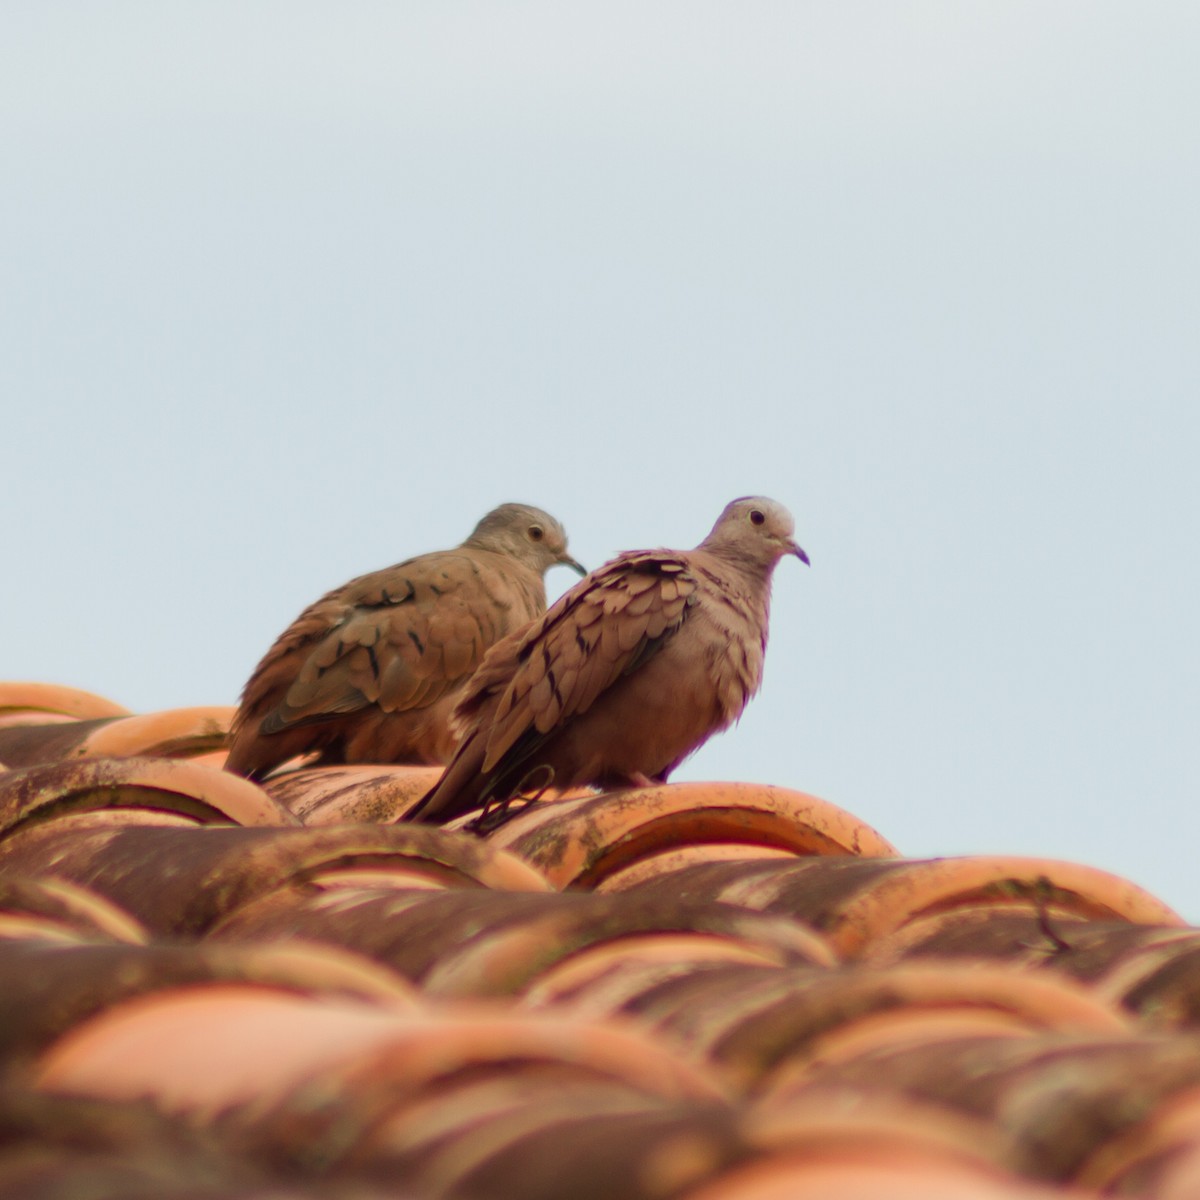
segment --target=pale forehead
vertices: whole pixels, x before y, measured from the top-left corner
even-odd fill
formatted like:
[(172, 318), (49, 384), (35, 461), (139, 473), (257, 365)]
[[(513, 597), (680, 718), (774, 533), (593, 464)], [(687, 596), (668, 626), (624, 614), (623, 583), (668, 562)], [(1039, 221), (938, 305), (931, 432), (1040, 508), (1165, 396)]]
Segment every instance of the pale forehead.
[(791, 529), (795, 523), (788, 509), (780, 503), (768, 497), (760, 496), (745, 496), (732, 501), (726, 508), (724, 515), (741, 517), (753, 510), (761, 511), (772, 525), (781, 526)]
[(485, 522), (509, 526), (519, 526), (530, 523), (540, 524), (547, 528), (560, 528), (558, 521), (545, 511), (529, 505), (509, 503), (497, 507), (484, 518)]

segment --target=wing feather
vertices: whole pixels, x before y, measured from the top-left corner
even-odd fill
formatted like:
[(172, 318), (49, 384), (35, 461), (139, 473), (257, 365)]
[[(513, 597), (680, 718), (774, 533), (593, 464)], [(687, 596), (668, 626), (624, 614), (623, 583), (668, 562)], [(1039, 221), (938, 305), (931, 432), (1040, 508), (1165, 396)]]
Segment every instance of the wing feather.
[(587, 712), (605, 690), (651, 655), (650, 643), (669, 637), (682, 623), (699, 585), (681, 560), (665, 551), (643, 551), (621, 555), (570, 590), (518, 638), (499, 643), (484, 660), (459, 708), (465, 722), (495, 701), (481, 770), (492, 771), (520, 744), (516, 767), (533, 753), (539, 743), (577, 715)]
[(305, 660), (284, 695), (264, 721), (263, 731), (270, 732), (355, 711), (373, 704), (393, 713), (430, 705), (468, 679), (481, 662), (482, 648), (495, 642), (498, 634), (494, 595), (508, 596), (514, 626), (533, 618), (545, 602), (540, 577), (517, 564), (481, 565), (478, 552), (468, 558), (456, 550), (431, 554), (357, 579), (313, 605), (288, 632), (290, 654), (303, 654)]

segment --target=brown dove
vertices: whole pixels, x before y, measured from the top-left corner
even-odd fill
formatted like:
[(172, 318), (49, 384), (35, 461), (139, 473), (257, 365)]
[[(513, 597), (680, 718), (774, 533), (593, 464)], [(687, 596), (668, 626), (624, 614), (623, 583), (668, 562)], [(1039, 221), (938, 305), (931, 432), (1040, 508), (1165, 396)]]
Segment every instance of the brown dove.
[(475, 808), (496, 805), (500, 821), (510, 798), (550, 786), (561, 789), (582, 785), (616, 787), (665, 781), (674, 768), (714, 733), (736, 721), (761, 682), (767, 637), (771, 580), (778, 561), (787, 554), (810, 561), (793, 538), (793, 519), (782, 505), (762, 497), (746, 497), (730, 502), (703, 543), (691, 551), (653, 550), (624, 552), (576, 584), (529, 627), (496, 643), (462, 694), (454, 715), (464, 731), (461, 744), (440, 780), (409, 814), (407, 820), (444, 821)]
[(494, 643), (546, 611), (544, 573), (554, 564), (568, 565), (583, 576), (585, 569), (568, 554), (566, 534), (557, 520), (535, 507), (509, 503), (486, 514), (459, 548), (422, 555), (349, 581), (309, 606), (272, 645), (246, 684), (232, 726), (227, 770), (258, 779), (294, 756), (318, 751), (318, 762), (403, 762), (441, 764), (449, 760), (457, 740), (448, 720), (459, 692)]

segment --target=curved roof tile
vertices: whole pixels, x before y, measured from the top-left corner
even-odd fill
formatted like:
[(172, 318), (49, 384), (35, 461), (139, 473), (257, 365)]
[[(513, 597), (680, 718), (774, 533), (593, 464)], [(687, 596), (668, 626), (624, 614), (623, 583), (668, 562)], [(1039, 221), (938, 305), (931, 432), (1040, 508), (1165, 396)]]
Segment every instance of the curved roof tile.
[(0, 681), (0, 715), (21, 714), (36, 718), (39, 714), (84, 719), (130, 715), (128, 709), (105, 697), (73, 687), (33, 681)]
[(228, 741), (229, 725), (235, 710), (229, 706), (205, 706), (170, 710), (138, 716), (133, 715), (79, 720), (14, 723), (0, 729), (0, 757), (10, 768), (82, 758), (148, 756), (171, 758), (193, 758), (224, 750)]
[(785, 788), (743, 783), (679, 783), (536, 804), (488, 835), (488, 840), (527, 859), (559, 887), (595, 887), (618, 872), (662, 854), (671, 854), (683, 847), (718, 846), (718, 857), (727, 857), (731, 845), (749, 847), (752, 855), (764, 849), (782, 851), (790, 855), (894, 855), (894, 848), (866, 824), (826, 800)]
[(262, 786), (308, 826), (367, 822), (380, 824), (391, 822), (415, 805), (441, 774), (439, 768), (416, 765), (353, 764), (292, 770), (268, 778)]
[[(484, 837), (401, 821), (436, 772), (400, 766), (296, 767), (257, 786), (219, 770), (227, 708), (130, 715), (99, 698), (31, 685), (0, 686), (0, 798), (0, 1047), (14, 1101), (0, 1087), (0, 1135), (23, 1156), (0, 1161), (0, 1193), (73, 1184), (91, 1170), (120, 1194), (174, 1197), (166, 1162), (200, 1163), (208, 1187), (186, 1200), (397, 1195), (545, 1198), (610, 1194), (661, 1200), (946, 1196), (1014, 1200), (1119, 1193), (1177, 1200), (1196, 1194), (1200, 1152), (1200, 932), (1132, 882), (1078, 863), (982, 855), (911, 861), (851, 814), (801, 792), (752, 784), (678, 784), (538, 802)], [(100, 1100), (73, 1100), (29, 1091), (30, 1064), (42, 1089), (82, 1089)], [(145, 1120), (144, 1094), (182, 1117)]]
[(264, 900), (273, 893), (293, 891), (305, 896), (395, 874), (399, 887), (516, 888), (545, 891), (547, 884), (526, 865), (471, 837), (430, 827), (360, 825), (320, 829), (216, 826), (201, 830), (148, 826), (57, 830), (49, 825), (39, 838), (14, 839), (13, 848), (0, 841), (0, 863), (29, 874), (42, 862), (53, 875), (92, 888), (134, 915), (158, 934), (197, 936), (229, 918), (243, 906)]
[(94, 891), (52, 876), (34, 878), (0, 872), (0, 937), (61, 937), (71, 940), (83, 938), (102, 938), (144, 945), (150, 938), (149, 931), (130, 914)]
[(0, 775), (0, 832), (6, 840), (29, 828), (84, 815), (101, 824), (135, 823), (147, 818), (152, 823), (165, 815), (170, 822), (194, 825), (231, 822), (242, 825), (276, 825), (294, 823), (294, 819), (257, 786), (222, 771), (189, 762), (157, 758), (91, 759), (13, 770)]
[(716, 863), (691, 866), (662, 879), (636, 885), (638, 891), (700, 896), (795, 917), (823, 933), (843, 955), (857, 955), (904, 929), (909, 940), (933, 937), (947, 925), (954, 925), (980, 912), (1022, 915), (1048, 931), (1042, 939), (1053, 938), (1053, 924), (1065, 919), (1114, 920), (1151, 924), (1183, 924), (1182, 919), (1159, 900), (1131, 882), (1096, 868), (1061, 861), (1003, 856), (970, 856), (924, 860), (839, 857)]

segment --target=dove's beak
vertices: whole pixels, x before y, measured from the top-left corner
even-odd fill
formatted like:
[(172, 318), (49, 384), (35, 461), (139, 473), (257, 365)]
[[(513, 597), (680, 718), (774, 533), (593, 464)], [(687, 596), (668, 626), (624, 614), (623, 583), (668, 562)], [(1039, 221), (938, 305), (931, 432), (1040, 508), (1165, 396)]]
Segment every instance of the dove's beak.
[(565, 553), (556, 560), (558, 564), (566, 566), (578, 573), (582, 577), (587, 575), (587, 569), (579, 562)]
[(794, 541), (788, 541), (789, 548), (788, 552), (795, 555), (802, 562), (807, 565), (811, 565), (807, 552)]

